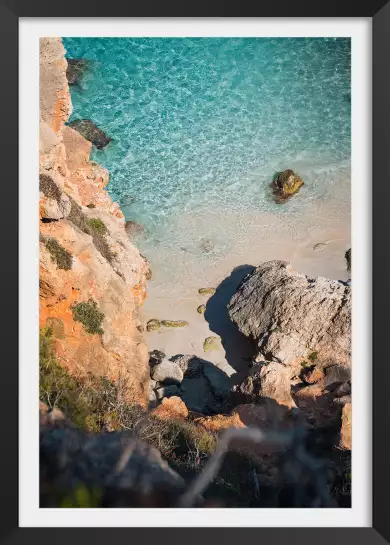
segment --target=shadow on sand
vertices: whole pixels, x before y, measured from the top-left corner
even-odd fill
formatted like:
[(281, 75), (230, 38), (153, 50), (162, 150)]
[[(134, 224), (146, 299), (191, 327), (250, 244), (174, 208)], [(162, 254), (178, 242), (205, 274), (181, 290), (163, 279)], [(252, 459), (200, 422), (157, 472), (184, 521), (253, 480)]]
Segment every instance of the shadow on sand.
[(227, 308), (227, 305), (242, 280), (245, 276), (253, 271), (256, 267), (249, 265), (244, 265), (234, 268), (232, 272), (217, 288), (215, 294), (208, 300), (204, 316), (209, 325), (210, 330), (219, 336), (226, 353), (226, 361), (235, 369), (234, 382), (240, 380), (247, 370), (255, 352), (255, 348), (252, 342), (243, 335), (239, 331), (235, 324), (230, 320)]

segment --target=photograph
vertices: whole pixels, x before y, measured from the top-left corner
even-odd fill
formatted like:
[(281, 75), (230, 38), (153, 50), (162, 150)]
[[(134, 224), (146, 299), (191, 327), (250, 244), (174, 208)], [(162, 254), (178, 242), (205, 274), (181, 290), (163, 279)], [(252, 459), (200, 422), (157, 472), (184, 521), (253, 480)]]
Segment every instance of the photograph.
[(30, 202), (39, 216), (39, 508), (334, 508), (351, 509), (352, 394), (351, 321), (352, 310), (351, 191), (351, 37), (187, 36), (60, 36), (53, 34), (39, 38), (39, 172), (29, 174), (39, 180), (39, 204)]

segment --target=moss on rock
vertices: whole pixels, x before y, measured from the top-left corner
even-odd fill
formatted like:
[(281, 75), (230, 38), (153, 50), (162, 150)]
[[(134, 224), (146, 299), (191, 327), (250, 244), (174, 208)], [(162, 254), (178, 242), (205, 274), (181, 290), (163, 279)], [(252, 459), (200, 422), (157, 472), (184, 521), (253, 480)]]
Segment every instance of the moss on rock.
[(216, 350), (220, 348), (220, 341), (219, 337), (211, 336), (206, 338), (203, 344), (203, 348), (205, 352), (207, 352), (212, 350)]
[(186, 321), (182, 320), (172, 321), (174, 320), (164, 320), (160, 323), (165, 327), (172, 328), (179, 328), (188, 326), (190, 324)]
[(197, 307), (197, 312), (200, 314), (204, 314), (206, 310), (206, 306), (203, 304)]
[(211, 295), (215, 294), (216, 290), (215, 288), (210, 287), (208, 288), (200, 288), (198, 291), (199, 294), (204, 295)]
[(159, 320), (155, 319), (152, 319), (148, 321), (146, 327), (147, 331), (154, 331), (160, 328), (161, 327), (161, 323)]

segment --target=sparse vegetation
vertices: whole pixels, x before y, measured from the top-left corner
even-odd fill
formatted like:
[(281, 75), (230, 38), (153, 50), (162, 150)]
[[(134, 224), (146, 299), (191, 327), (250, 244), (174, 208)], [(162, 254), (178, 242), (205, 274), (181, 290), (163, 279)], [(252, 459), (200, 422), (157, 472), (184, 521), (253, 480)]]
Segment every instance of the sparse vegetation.
[(103, 221), (99, 218), (90, 218), (86, 220), (87, 225), (91, 228), (92, 231), (100, 234), (101, 235), (105, 235), (107, 232), (107, 228)]
[(46, 197), (51, 198), (55, 200), (59, 203), (61, 199), (61, 190), (51, 177), (47, 175), (40, 174), (39, 179), (39, 189)]
[(311, 352), (308, 356), (308, 360), (309, 358), (310, 362), (314, 363), (318, 358), (318, 352), (315, 351)]
[(69, 220), (81, 230), (86, 233), (92, 236), (94, 244), (97, 249), (106, 260), (111, 264), (116, 255), (110, 250), (110, 248), (105, 237), (107, 233), (107, 228), (103, 221), (98, 218), (91, 218), (87, 219), (80, 206), (71, 198), (71, 211), (67, 219)]
[(102, 327), (101, 329), (101, 324), (104, 318), (104, 314), (98, 310), (96, 301), (89, 299), (89, 301), (80, 302), (75, 305), (71, 307), (73, 314), (74, 320), (82, 323), (86, 331), (91, 334), (104, 334)]
[(72, 269), (73, 259), (71, 253), (61, 246), (56, 239), (52, 238), (45, 238), (44, 243), (51, 256), (51, 258), (56, 264), (59, 269), (68, 270)]
[(152, 319), (147, 322), (146, 328), (148, 332), (156, 330), (160, 328), (161, 327), (161, 323), (159, 320), (155, 319)]

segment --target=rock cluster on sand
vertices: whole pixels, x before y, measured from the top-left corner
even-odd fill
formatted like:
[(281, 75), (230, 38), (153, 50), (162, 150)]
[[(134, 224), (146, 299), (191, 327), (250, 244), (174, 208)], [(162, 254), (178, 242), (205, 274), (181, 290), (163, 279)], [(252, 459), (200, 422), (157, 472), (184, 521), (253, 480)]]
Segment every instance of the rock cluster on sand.
[(228, 375), (213, 363), (193, 355), (185, 355), (179, 354), (167, 359), (164, 353), (156, 350), (150, 353), (150, 368), (151, 384), (149, 397), (151, 404), (166, 397), (179, 396), (190, 410), (207, 414), (214, 414), (220, 411), (223, 404), (232, 391), (232, 380)]
[(293, 195), (299, 191), (299, 190), (304, 184), (303, 180), (290, 169), (288, 169), (276, 175), (273, 181), (273, 185), (274, 193), (278, 202), (283, 202), (289, 199)]
[(351, 355), (351, 288), (341, 282), (320, 277), (311, 278), (294, 270), (291, 264), (283, 261), (271, 261), (261, 265), (245, 278), (232, 298), (228, 306), (229, 316), (243, 334), (255, 341), (259, 353), (265, 356), (267, 360), (279, 362), (285, 365), (299, 366), (302, 360), (315, 351), (317, 355), (317, 365), (323, 367), (336, 364), (349, 367)]
[(75, 120), (69, 123), (69, 126), (75, 130), (83, 136), (83, 137), (94, 145), (99, 149), (101, 149), (108, 145), (111, 141), (111, 138), (106, 135), (103, 131), (94, 124), (91, 120), (84, 119), (82, 120)]

